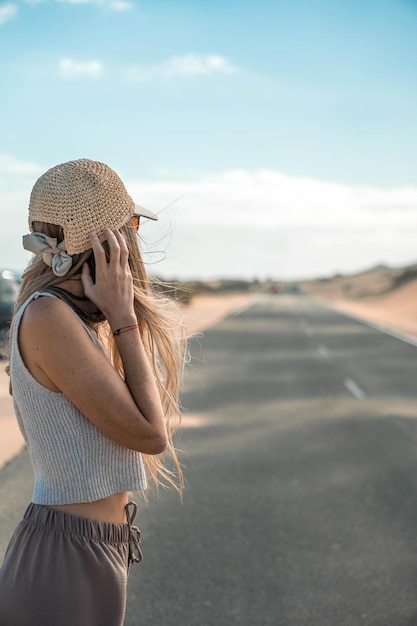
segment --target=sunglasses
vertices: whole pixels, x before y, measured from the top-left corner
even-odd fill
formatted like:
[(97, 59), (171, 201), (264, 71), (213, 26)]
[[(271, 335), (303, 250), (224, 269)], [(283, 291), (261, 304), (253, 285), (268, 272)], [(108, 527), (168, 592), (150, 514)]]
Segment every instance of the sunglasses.
[(140, 224), (140, 215), (134, 214), (132, 217), (132, 222), (136, 232), (138, 232)]

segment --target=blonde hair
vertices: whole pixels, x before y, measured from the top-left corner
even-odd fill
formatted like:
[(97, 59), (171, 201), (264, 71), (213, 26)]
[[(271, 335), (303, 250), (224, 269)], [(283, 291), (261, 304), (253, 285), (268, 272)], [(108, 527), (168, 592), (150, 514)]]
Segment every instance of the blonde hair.
[[(167, 450), (161, 455), (143, 455), (148, 478), (155, 487), (173, 485), (181, 494), (183, 486), (183, 475), (173, 440), (173, 435), (180, 425), (181, 415), (179, 404), (179, 391), (185, 351), (185, 332), (179, 320), (178, 309), (173, 300), (164, 296), (159, 289), (155, 290), (147, 274), (140, 252), (137, 234), (130, 219), (120, 230), (126, 241), (129, 252), (129, 263), (133, 279), (135, 312), (144, 346), (154, 372), (166, 419), (168, 438)], [(15, 314), (20, 307), (34, 292), (57, 286), (65, 280), (79, 274), (84, 263), (88, 263), (93, 276), (95, 276), (94, 254), (91, 249), (85, 252), (73, 255), (73, 266), (63, 278), (55, 276), (50, 267), (45, 264), (41, 255), (34, 256), (23, 274), (21, 287), (15, 307)], [(124, 376), (122, 361), (109, 325), (105, 319), (83, 313), (83, 320), (96, 330), (110, 360), (120, 375)], [(63, 231), (62, 227), (42, 222), (33, 222), (33, 230), (57, 239), (58, 243), (63, 240)], [(109, 251), (106, 241), (103, 245), (108, 255)], [(77, 307), (76, 298), (73, 304)]]

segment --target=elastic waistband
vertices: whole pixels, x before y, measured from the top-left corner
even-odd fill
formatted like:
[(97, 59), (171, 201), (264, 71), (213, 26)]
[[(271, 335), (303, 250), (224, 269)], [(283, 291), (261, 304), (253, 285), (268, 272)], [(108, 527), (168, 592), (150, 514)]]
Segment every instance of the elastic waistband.
[(131, 522), (127, 523), (112, 523), (95, 520), (75, 515), (43, 505), (31, 503), (28, 507), (23, 518), (24, 522), (38, 526), (56, 532), (79, 536), (86, 539), (97, 540), (105, 543), (118, 544), (129, 542), (131, 538)]

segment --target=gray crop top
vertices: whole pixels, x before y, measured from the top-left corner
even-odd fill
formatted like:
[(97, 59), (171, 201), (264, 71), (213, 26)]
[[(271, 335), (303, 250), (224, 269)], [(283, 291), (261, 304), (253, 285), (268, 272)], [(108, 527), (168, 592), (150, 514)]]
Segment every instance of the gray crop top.
[[(41, 296), (57, 297), (47, 292), (36, 292), (21, 307), (14, 318), (10, 355), (10, 373), (13, 392), (13, 402), (17, 420), (28, 448), (35, 476), (35, 483), (32, 501), (37, 504), (63, 504), (94, 501), (122, 491), (136, 491), (146, 488), (146, 477), (141, 453), (122, 446), (103, 433), (93, 424), (61, 393), (51, 391), (39, 383), (27, 369), (20, 354), (18, 340), (18, 329), (24, 310), (31, 301)], [(93, 341), (102, 349), (91, 330), (80, 320)]]

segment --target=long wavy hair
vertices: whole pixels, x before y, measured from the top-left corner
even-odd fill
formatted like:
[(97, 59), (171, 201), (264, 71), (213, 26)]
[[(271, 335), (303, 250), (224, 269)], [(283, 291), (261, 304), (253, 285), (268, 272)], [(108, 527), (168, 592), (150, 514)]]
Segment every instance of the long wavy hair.
[[(165, 295), (160, 282), (149, 278), (140, 251), (138, 237), (131, 219), (119, 229), (126, 241), (129, 252), (129, 264), (133, 279), (134, 297), (134, 307), (143, 343), (155, 376), (165, 415), (168, 434), (168, 446), (164, 453), (157, 455), (143, 455), (148, 478), (154, 486), (174, 486), (181, 494), (183, 486), (183, 475), (173, 440), (173, 435), (180, 425), (181, 417), (179, 402), (179, 392), (186, 345), (184, 328), (181, 324), (178, 308), (174, 301)], [(63, 278), (55, 276), (50, 267), (45, 264), (41, 254), (33, 257), (22, 276), (22, 281), (15, 307), (15, 314), (24, 302), (35, 292), (57, 287), (63, 281), (79, 275), (85, 261), (89, 264), (91, 275), (95, 278), (95, 264), (93, 251), (91, 249), (81, 254), (73, 255), (72, 267)], [(83, 320), (95, 331), (108, 357), (120, 375), (124, 377), (122, 361), (109, 325), (103, 315), (89, 314), (79, 310)], [(57, 239), (58, 243), (64, 239), (62, 227), (42, 222), (33, 222), (33, 230)], [(72, 298), (73, 308), (79, 309), (79, 300)], [(109, 249), (106, 241), (102, 244), (109, 259)]]

